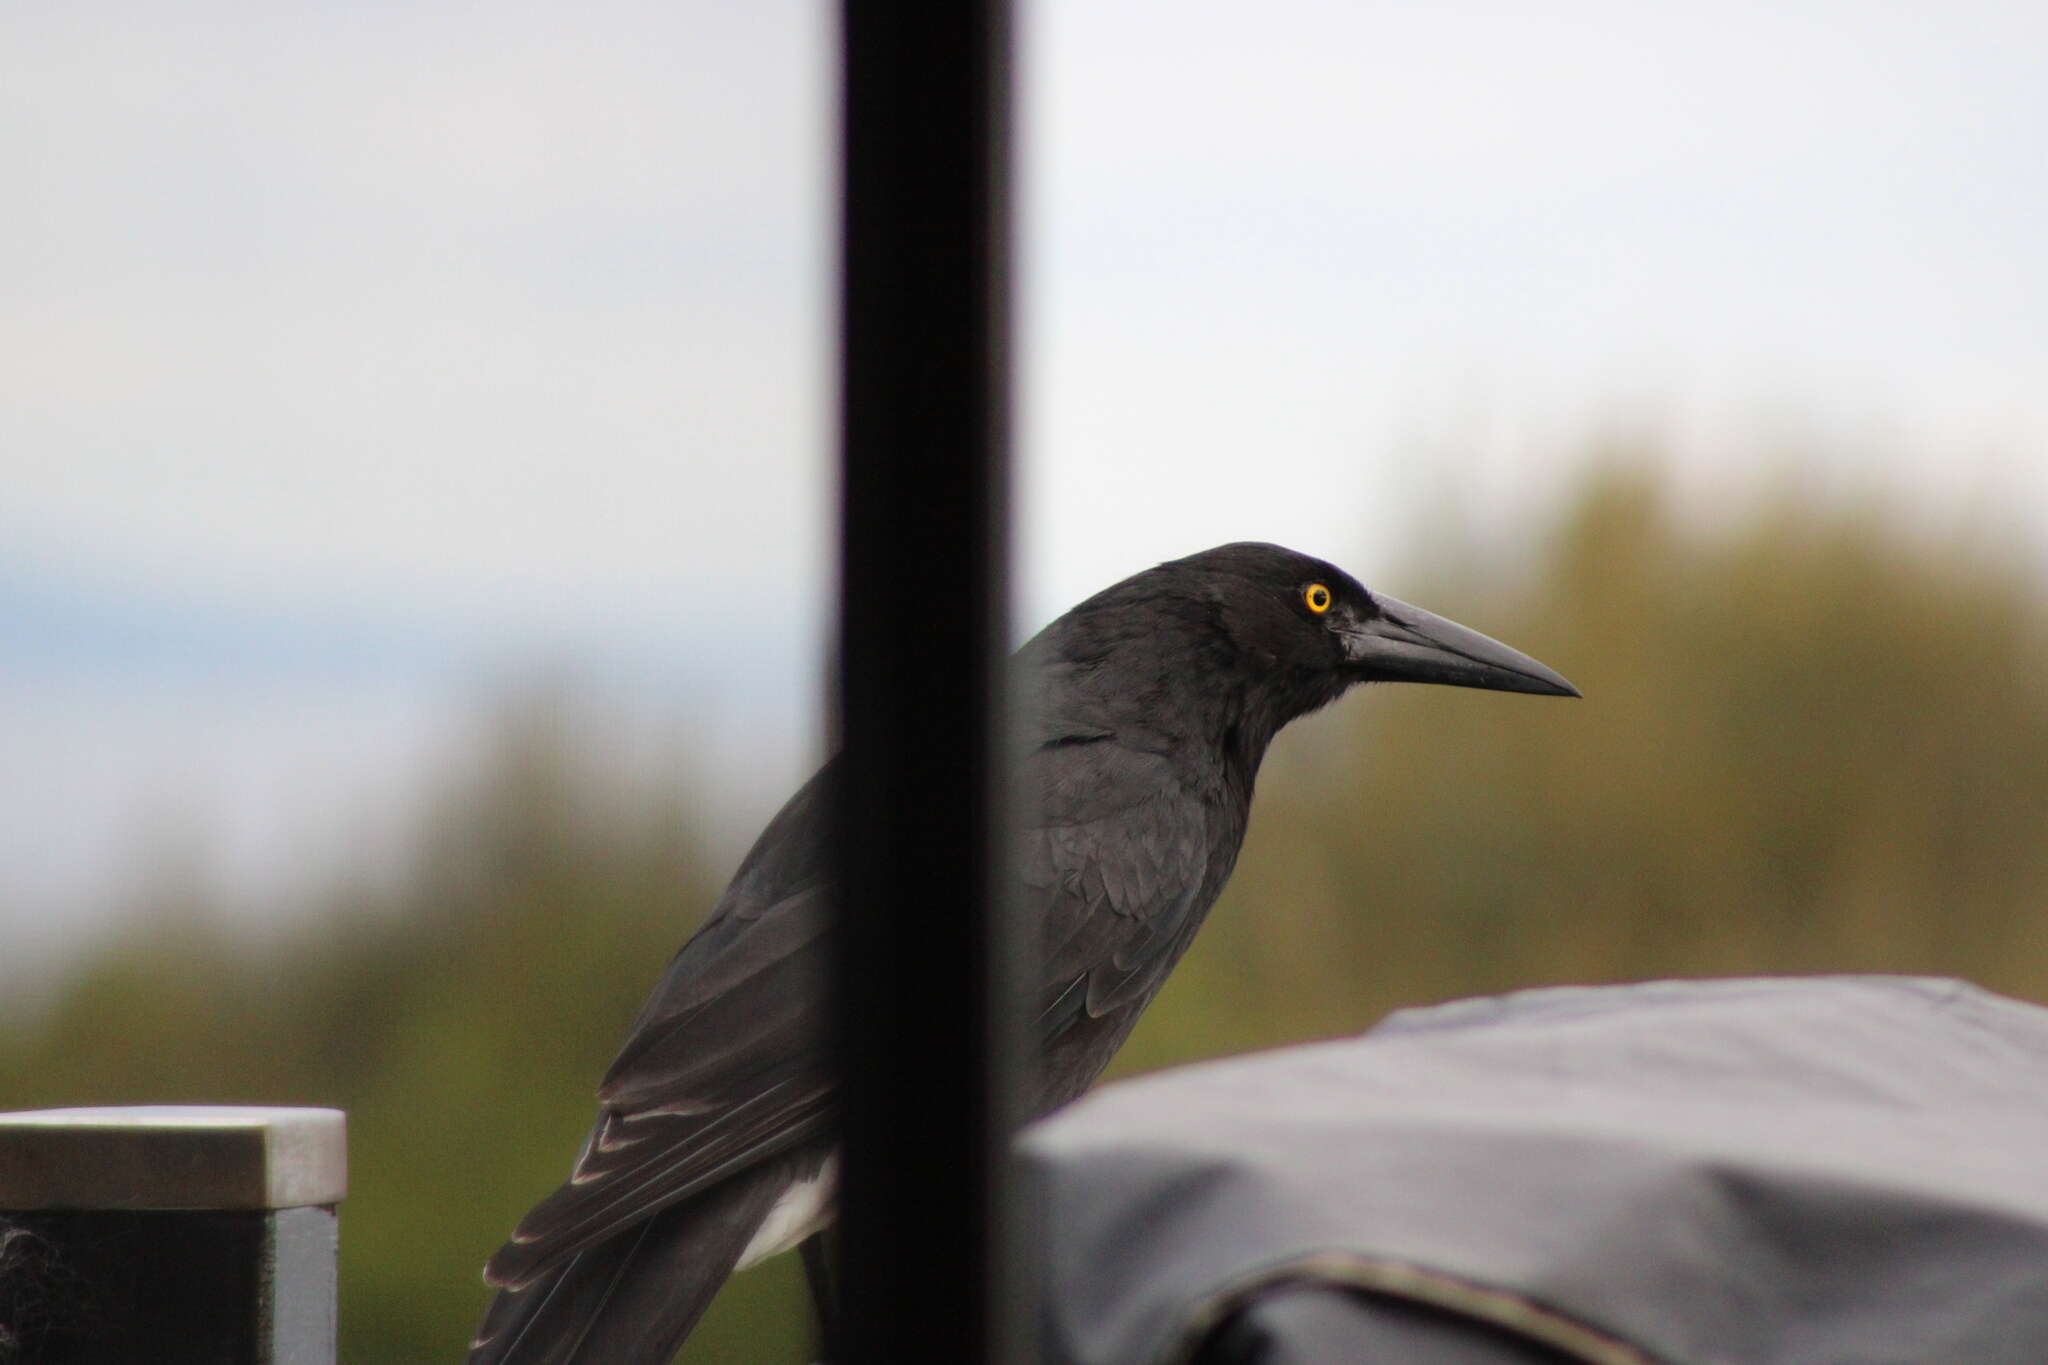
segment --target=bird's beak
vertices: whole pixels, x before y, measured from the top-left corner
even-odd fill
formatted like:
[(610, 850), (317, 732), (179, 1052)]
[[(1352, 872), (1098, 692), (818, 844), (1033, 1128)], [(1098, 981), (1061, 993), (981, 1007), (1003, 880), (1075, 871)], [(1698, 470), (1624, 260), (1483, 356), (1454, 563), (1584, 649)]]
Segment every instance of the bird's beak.
[(1383, 614), (1370, 621), (1348, 623), (1338, 628), (1349, 666), (1367, 680), (1430, 683), (1517, 692), (1578, 697), (1579, 691), (1558, 673), (1539, 662), (1488, 637), (1416, 607), (1375, 593), (1374, 599)]

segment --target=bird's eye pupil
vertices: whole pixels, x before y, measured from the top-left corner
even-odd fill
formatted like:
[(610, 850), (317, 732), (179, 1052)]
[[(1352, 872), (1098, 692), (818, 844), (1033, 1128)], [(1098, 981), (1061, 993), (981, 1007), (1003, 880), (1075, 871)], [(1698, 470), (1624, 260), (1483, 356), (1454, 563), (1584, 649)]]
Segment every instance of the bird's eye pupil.
[(1327, 611), (1333, 602), (1330, 590), (1324, 584), (1316, 583), (1308, 586), (1304, 591), (1304, 601), (1311, 611), (1319, 614)]

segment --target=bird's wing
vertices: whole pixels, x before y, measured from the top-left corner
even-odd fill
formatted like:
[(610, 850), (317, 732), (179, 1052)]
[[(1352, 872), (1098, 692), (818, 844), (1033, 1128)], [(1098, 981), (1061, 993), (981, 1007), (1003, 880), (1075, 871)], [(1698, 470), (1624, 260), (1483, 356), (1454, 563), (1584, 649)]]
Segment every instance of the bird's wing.
[(471, 1345), (467, 1365), (570, 1365), (574, 1362), (665, 1361), (673, 1357), (790, 1181), (818, 1164), (818, 1155), (799, 1150), (763, 1163), (737, 1177), (650, 1215), (638, 1226), (593, 1247), (547, 1264), (519, 1289), (503, 1288), (490, 1305)]
[[(822, 773), (770, 825), (709, 919), (673, 958), (599, 1090), (600, 1114), (568, 1181), (531, 1211), (486, 1267), (489, 1282), (513, 1287), (531, 1284), (563, 1261), (738, 1172), (829, 1134), (833, 1097), (823, 1012), (829, 986), (831, 919), (824, 877)], [(1151, 998), (1206, 910), (1210, 838), (1201, 801), (1189, 797), (1168, 760), (1097, 732), (1063, 737), (1026, 755), (1021, 764), (1023, 913), (1043, 919), (1039, 1034), (1048, 1047), (1078, 1018), (1099, 1018)]]
[(751, 894), (777, 879), (743, 873), (707, 922), (673, 959), (599, 1090), (600, 1114), (568, 1181), (530, 1212), (485, 1269), (492, 1284), (522, 1286), (569, 1257), (739, 1171), (822, 1135), (828, 1126), (831, 1095), (822, 1013), (828, 983), (829, 917), (825, 888), (814, 883), (763, 905)]
[(1169, 758), (1096, 735), (1043, 745), (1024, 759), (1021, 792), (1034, 814), (1020, 834), (1017, 861), (1024, 894), (1020, 912), (1043, 922), (1043, 968), (1038, 999), (1040, 1037), (1047, 1045), (1082, 1015), (1093, 1019), (1151, 998), (1196, 928), (1209, 895), (1211, 835), (1204, 803), (1189, 794)]

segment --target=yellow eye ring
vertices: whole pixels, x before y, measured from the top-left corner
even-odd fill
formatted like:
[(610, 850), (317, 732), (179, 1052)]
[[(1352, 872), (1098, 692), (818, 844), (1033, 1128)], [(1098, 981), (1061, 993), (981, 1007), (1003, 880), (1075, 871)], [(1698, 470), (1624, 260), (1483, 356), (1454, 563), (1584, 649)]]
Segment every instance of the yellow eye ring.
[(1312, 583), (1305, 588), (1303, 594), (1304, 603), (1312, 613), (1323, 614), (1329, 610), (1333, 601), (1332, 593), (1326, 585), (1319, 583)]

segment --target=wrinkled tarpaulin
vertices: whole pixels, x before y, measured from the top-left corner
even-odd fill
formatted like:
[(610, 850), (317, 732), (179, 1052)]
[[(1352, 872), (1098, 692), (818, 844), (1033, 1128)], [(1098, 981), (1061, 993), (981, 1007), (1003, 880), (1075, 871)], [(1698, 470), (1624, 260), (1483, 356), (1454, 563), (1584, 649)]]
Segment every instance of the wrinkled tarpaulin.
[(1030, 1130), (1023, 1164), (1042, 1219), (1045, 1359), (1067, 1365), (1353, 1359), (1775, 1365), (2041, 1365), (2048, 1360), (2048, 1012), (1945, 979), (1856, 977), (1729, 980), (1542, 990), (1400, 1012), (1363, 1037), (1196, 1066), (1109, 1087)]

